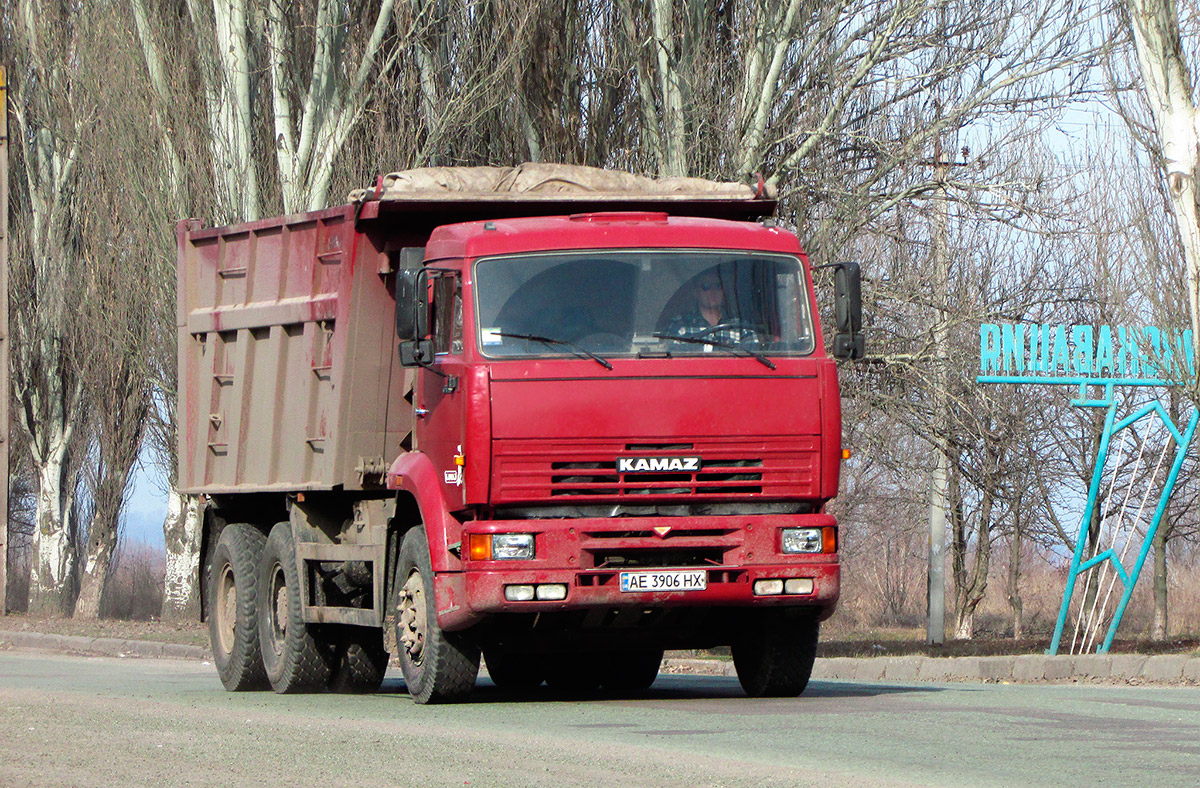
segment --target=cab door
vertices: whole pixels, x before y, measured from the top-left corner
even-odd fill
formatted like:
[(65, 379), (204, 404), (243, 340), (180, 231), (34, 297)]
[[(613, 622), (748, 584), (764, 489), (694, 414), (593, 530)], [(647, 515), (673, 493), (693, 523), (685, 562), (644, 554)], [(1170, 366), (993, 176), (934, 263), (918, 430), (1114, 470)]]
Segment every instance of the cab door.
[(450, 269), (431, 269), (429, 279), (432, 336), (435, 356), (432, 363), (419, 368), (415, 403), (417, 448), (428, 456), (438, 472), (446, 500), (452, 510), (463, 507), (463, 467), (461, 463), (463, 439), (467, 398), (464, 389), (462, 277), (459, 271)]

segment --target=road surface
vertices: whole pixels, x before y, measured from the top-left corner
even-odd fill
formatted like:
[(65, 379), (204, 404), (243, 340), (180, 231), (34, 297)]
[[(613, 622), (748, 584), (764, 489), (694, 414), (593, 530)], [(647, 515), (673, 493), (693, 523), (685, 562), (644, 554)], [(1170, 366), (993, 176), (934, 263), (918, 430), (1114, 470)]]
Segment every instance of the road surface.
[(688, 786), (817, 786), (1187, 786), (1200, 786), (1200, 690), (1193, 688), (815, 682), (800, 699), (749, 700), (731, 678), (663, 675), (646, 696), (584, 701), (545, 690), (523, 695), (505, 694), (482, 679), (471, 704), (425, 707), (413, 705), (399, 676), (390, 674), (382, 692), (372, 696), (226, 694), (211, 665), (186, 661), (89, 658), (8, 650), (0, 655), (0, 786), (15, 788), (71, 786), (348, 786), (554, 786)]

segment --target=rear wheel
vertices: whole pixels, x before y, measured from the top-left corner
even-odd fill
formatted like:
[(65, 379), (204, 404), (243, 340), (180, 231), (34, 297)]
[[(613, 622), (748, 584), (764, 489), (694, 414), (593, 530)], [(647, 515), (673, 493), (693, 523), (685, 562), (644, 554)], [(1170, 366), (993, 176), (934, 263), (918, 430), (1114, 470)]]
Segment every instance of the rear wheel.
[(385, 675), (389, 656), (384, 647), (382, 629), (362, 627), (347, 627), (336, 636), (336, 650), (335, 665), (329, 685), (332, 691), (345, 693), (370, 693), (378, 690)]
[(539, 655), (519, 654), (499, 649), (488, 649), (483, 653), (488, 675), (496, 686), (503, 689), (531, 689), (542, 685), (545, 675), (542, 664), (542, 659)]
[(816, 617), (786, 618), (781, 616), (762, 619), (759, 625), (742, 633), (732, 647), (732, 657), (739, 681), (747, 694), (752, 697), (794, 697), (800, 695), (807, 686), (814, 664), (819, 633), (819, 622)]
[(480, 657), (480, 650), (460, 633), (445, 632), (438, 626), (434, 598), (433, 576), (426, 536), (422, 528), (408, 530), (402, 542), (399, 565), (401, 584), (396, 605), (397, 619), (397, 645), (401, 668), (408, 690), (416, 702), (422, 704), (453, 701), (463, 698), (473, 689), (478, 674)]
[(601, 658), (593, 652), (572, 652), (546, 654), (545, 663), (546, 683), (553, 689), (566, 692), (579, 693), (594, 692), (600, 685), (602, 666)]
[(658, 676), (664, 653), (661, 648), (634, 652), (620, 652), (612, 655), (602, 669), (600, 679), (602, 685), (606, 690), (631, 692), (647, 690)]
[(303, 619), (300, 580), (290, 523), (282, 522), (274, 526), (265, 544), (260, 564), (259, 587), (264, 595), (259, 610), (259, 636), (262, 643), (263, 663), (272, 687), (278, 693), (322, 691), (330, 680), (333, 656), (330, 647), (319, 638), (316, 627), (306, 624)]
[(214, 551), (208, 582), (206, 615), (208, 620), (211, 648), (220, 679), (228, 691), (264, 690), (267, 686), (260, 645), (257, 616), (258, 599), (257, 586), (258, 564), (266, 539), (260, 531), (249, 524), (228, 524), (222, 531)]

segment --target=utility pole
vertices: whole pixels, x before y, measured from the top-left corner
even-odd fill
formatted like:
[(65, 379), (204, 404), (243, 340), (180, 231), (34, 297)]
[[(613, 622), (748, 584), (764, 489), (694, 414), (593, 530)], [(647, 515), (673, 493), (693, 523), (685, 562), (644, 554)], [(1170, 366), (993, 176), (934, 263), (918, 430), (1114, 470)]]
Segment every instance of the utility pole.
[(0, 65), (0, 617), (7, 614), (7, 596), (9, 459), (8, 455), (10, 382), (9, 375), (8, 310), (8, 143), (7, 120), (8, 115), (6, 70)]
[(931, 248), (936, 292), (937, 312), (933, 335), (936, 364), (932, 401), (934, 433), (933, 438), (935, 461), (931, 477), (927, 595), (927, 644), (942, 645), (945, 639), (945, 541), (949, 463), (947, 445), (949, 396), (948, 391), (948, 316), (949, 268), (947, 251), (948, 229), (948, 202), (945, 184), (950, 163), (939, 138), (935, 144), (934, 164), (936, 189), (935, 204), (935, 224)]

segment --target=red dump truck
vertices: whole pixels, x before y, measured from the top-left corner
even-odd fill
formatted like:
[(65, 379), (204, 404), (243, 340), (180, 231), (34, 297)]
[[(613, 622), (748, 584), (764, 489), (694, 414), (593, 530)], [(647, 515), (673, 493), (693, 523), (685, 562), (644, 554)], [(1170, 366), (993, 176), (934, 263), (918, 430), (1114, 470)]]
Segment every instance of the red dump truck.
[(409, 691), (418, 703), (458, 700), (474, 688), (482, 654), (491, 680), (499, 687), (637, 691), (655, 681), (665, 649), (730, 647), (740, 683), (751, 696), (800, 694), (811, 672), (820, 622), (833, 612), (840, 590), (836, 523), (824, 507), (836, 494), (842, 455), (836, 357), (861, 356), (857, 265), (834, 265), (837, 334), (828, 347), (821, 335), (809, 265), (795, 235), (774, 225), (774, 197), (763, 188), (685, 179), (666, 181), (586, 168), (524, 165), (516, 168), (446, 168), (393, 173), (339, 207), (213, 229), (191, 219), (178, 225), (179, 487), (203, 499), (202, 599), (219, 676), (229, 691), (272, 687), (277, 691), (376, 690), (394, 649)]

